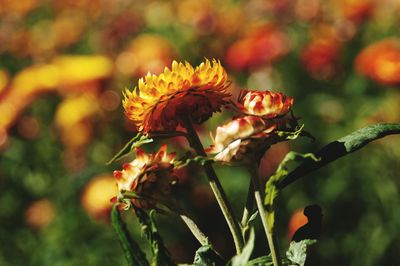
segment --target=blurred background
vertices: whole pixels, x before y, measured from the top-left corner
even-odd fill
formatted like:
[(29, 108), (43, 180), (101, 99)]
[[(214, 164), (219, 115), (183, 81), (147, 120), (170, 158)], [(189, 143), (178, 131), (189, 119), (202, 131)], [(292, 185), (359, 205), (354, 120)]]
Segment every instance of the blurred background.
[[(0, 265), (124, 265), (125, 261), (117, 239), (109, 223), (110, 198), (117, 194), (111, 171), (121, 168), (120, 161), (107, 167), (105, 163), (135, 134), (135, 127), (124, 118), (121, 100), (123, 88), (133, 88), (140, 77), (148, 72), (159, 73), (174, 60), (186, 60), (195, 66), (206, 58), (218, 58), (228, 72), (232, 85), (229, 90), (236, 96), (240, 88), (269, 89), (283, 92), (295, 98), (294, 113), (317, 140), (313, 143), (306, 139), (275, 145), (265, 155), (259, 172), (265, 181), (288, 151), (314, 152), (327, 143), (368, 124), (400, 121), (400, 2), (396, 0), (257, 0), (241, 1), (183, 0), (161, 1), (97, 0), (0, 0)], [(400, 265), (400, 193), (400, 136), (391, 136), (373, 143), (364, 149), (314, 173), (286, 188), (277, 200), (277, 228), (281, 250), (286, 249), (294, 230), (307, 221), (301, 210), (307, 205), (317, 203), (322, 207), (324, 216), (322, 236), (310, 255), (309, 265)], [(235, 251), (227, 227), (204, 178), (199, 169), (192, 168), (182, 172), (178, 194), (187, 209), (223, 255), (229, 258)], [(160, 230), (174, 259), (182, 264), (191, 262), (198, 244), (178, 217), (158, 215)], [(217, 167), (223, 185), (239, 217), (245, 200), (249, 178), (245, 170), (237, 167)], [(216, 115), (199, 129), (205, 143), (210, 143), (209, 132), (231, 117), (227, 112)], [(146, 244), (134, 215), (125, 213), (131, 232), (144, 249)], [(170, 149), (183, 154), (188, 145), (179, 138)], [(266, 243), (258, 238), (254, 256), (264, 254)], [(156, 147), (148, 146), (147, 151), (154, 151)], [(257, 220), (256, 229), (262, 230)]]

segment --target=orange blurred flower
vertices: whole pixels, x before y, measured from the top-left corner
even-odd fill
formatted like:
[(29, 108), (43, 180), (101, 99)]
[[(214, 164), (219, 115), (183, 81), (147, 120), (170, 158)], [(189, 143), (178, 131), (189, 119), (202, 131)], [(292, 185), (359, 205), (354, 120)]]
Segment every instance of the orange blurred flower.
[(149, 74), (139, 80), (138, 88), (133, 91), (126, 90), (124, 97), (123, 104), (127, 117), (134, 122), (137, 127), (145, 132), (162, 130), (169, 131), (174, 131), (181, 122), (180, 117), (185, 116), (189, 116), (194, 123), (200, 124), (209, 118), (213, 112), (219, 111), (222, 105), (227, 103), (225, 98), (231, 95), (225, 91), (229, 84), (225, 70), (217, 60), (211, 61), (207, 60), (194, 68), (188, 63), (179, 63), (175, 61), (172, 64), (172, 69), (165, 68), (163, 73), (158, 76)]
[(103, 219), (107, 218), (112, 208), (112, 204), (109, 199), (114, 196), (118, 192), (113, 176), (106, 174), (102, 174), (94, 177), (90, 181), (85, 187), (81, 197), (81, 203), (83, 207), (89, 215), (96, 219)]
[(303, 49), (300, 56), (301, 63), (304, 65), (306, 70), (316, 79), (325, 80), (334, 78), (338, 71), (339, 65), (339, 46), (338, 42), (332, 39), (316, 39), (308, 44)]
[(27, 224), (32, 227), (38, 229), (44, 228), (52, 222), (55, 216), (55, 210), (53, 205), (51, 201), (47, 199), (42, 199), (34, 202), (30, 204), (25, 213), (25, 219)]
[(258, 151), (265, 150), (275, 143), (281, 140), (278, 138), (273, 138), (275, 131), (286, 127), (287, 119), (277, 117), (285, 115), (289, 111), (293, 104), (293, 98), (280, 93), (266, 91), (242, 90), (239, 95), (237, 107), (247, 116), (237, 118), (224, 125), (218, 127), (216, 131), (216, 135), (212, 145), (206, 151), (212, 154), (216, 154), (215, 160), (227, 162), (234, 160), (241, 160), (245, 154), (253, 154)]
[(257, 29), (253, 31), (246, 37), (235, 42), (228, 49), (225, 58), (228, 66), (235, 70), (242, 70), (250, 68), (256, 68), (266, 64), (272, 63), (287, 53), (289, 49), (287, 37), (280, 29), (272, 25), (268, 25)]
[(349, 20), (356, 23), (360, 23), (364, 21), (370, 17), (373, 13), (375, 8), (375, 1), (373, 0), (343, 0), (338, 2), (343, 6), (341, 6), (342, 12), (344, 17)]
[(372, 44), (362, 50), (355, 60), (355, 66), (357, 71), (362, 74), (383, 85), (400, 85), (400, 39), (396, 38), (390, 38)]
[(139, 148), (136, 149), (136, 158), (131, 162), (123, 165), (123, 170), (119, 171), (114, 171), (114, 176), (118, 186), (118, 191), (123, 195), (124, 192), (134, 192), (137, 196), (132, 197), (130, 201), (135, 207), (142, 208), (155, 208), (158, 202), (166, 203), (171, 201), (169, 198), (171, 192), (172, 186), (176, 183), (178, 179), (174, 172), (174, 163), (176, 154), (174, 153), (167, 154), (167, 146), (163, 144), (156, 154), (147, 154)]
[(166, 39), (161, 36), (154, 34), (142, 34), (137, 37), (129, 44), (128, 48), (119, 55), (116, 62), (116, 66), (121, 73), (131, 75), (142, 76), (149, 72), (155, 74), (161, 73), (165, 65), (170, 64), (175, 53), (171, 43)]
[(269, 91), (267, 90), (263, 91), (251, 90), (241, 90), (238, 99), (238, 106), (243, 113), (250, 115), (254, 115), (259, 116), (265, 118), (272, 118), (286, 114), (289, 111), (293, 104), (294, 99), (281, 93)]
[(291, 240), (295, 232), (301, 227), (306, 224), (308, 220), (306, 216), (303, 213), (303, 209), (297, 209), (292, 215), (289, 222), (288, 227), (288, 239)]

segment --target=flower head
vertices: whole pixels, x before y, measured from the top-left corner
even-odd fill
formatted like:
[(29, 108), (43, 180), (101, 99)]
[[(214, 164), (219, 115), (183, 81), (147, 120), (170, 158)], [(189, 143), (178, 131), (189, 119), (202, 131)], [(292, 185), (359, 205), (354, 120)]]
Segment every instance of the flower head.
[(241, 90), (238, 100), (238, 105), (242, 112), (246, 114), (251, 115), (259, 116), (265, 118), (272, 118), (286, 114), (289, 111), (293, 104), (293, 98), (285, 95), (281, 93), (274, 92), (266, 90), (267, 91), (245, 90)]
[(125, 192), (133, 192), (137, 197), (132, 197), (131, 202), (135, 207), (142, 208), (154, 208), (159, 201), (168, 201), (168, 197), (171, 192), (172, 185), (176, 183), (177, 179), (173, 172), (175, 157), (175, 153), (167, 154), (167, 146), (163, 145), (156, 154), (147, 154), (139, 148), (136, 149), (136, 159), (129, 163), (123, 164), (123, 170), (119, 171), (114, 171), (114, 176), (117, 182), (118, 190), (122, 195)]
[(206, 150), (207, 153), (216, 154), (214, 160), (228, 162), (234, 160), (241, 160), (244, 154), (256, 151), (267, 137), (271, 135), (274, 130), (276, 129), (277, 125), (266, 121), (260, 117), (252, 116), (244, 116), (231, 121), (224, 125), (217, 128), (214, 144)]
[[(242, 90), (239, 95), (237, 106), (246, 115), (237, 118), (217, 128), (215, 137), (211, 146), (205, 152), (215, 154), (214, 160), (226, 162), (242, 160), (246, 155), (263, 152), (273, 144), (285, 140), (291, 134), (297, 137), (298, 133), (291, 132), (287, 125), (290, 119), (283, 116), (290, 111), (294, 99), (281, 93), (266, 91)], [(286, 136), (277, 134), (278, 130), (288, 131)]]
[(201, 123), (208, 119), (213, 113), (220, 110), (221, 106), (228, 102), (224, 99), (230, 95), (225, 91), (229, 84), (226, 73), (219, 61), (213, 60), (212, 63), (207, 60), (194, 69), (188, 62), (183, 63), (173, 62), (171, 70), (167, 68), (159, 76), (148, 74), (139, 80), (137, 91), (132, 91), (126, 90), (123, 104), (127, 117), (133, 121), (139, 130), (146, 132), (153, 131), (173, 131), (181, 122), (181, 117), (187, 116), (195, 123)]

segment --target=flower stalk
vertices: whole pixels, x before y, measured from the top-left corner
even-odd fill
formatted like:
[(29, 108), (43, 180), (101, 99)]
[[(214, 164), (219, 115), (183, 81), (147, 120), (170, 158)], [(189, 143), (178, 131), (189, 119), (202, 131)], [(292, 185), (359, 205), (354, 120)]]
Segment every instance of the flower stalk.
[(192, 233), (202, 246), (210, 245), (209, 244), (208, 238), (205, 235), (198, 227), (196, 223), (190, 218), (186, 215), (184, 214), (180, 214), (180, 216), (184, 223), (185, 223)]
[(268, 243), (273, 263), (274, 266), (282, 266), (278, 247), (277, 242), (273, 233), (273, 225), (269, 224), (272, 221), (269, 219), (267, 219), (267, 215), (264, 208), (263, 201), (264, 196), (262, 192), (257, 170), (258, 170), (257, 164), (253, 165), (249, 165), (249, 171), (251, 175), (251, 182), (253, 186), (254, 190), (254, 196), (256, 203), (261, 219), (261, 220)]
[[(233, 210), (229, 202), (220, 182), (219, 181), (214, 169), (210, 163), (211, 162), (206, 162), (204, 166), (205, 171), (208, 178), (209, 184), (215, 196), (232, 234), (237, 254), (241, 253), (243, 246), (243, 239), (241, 233), (240, 227), (238, 222), (234, 215)], [(188, 135), (188, 139), (189, 143), (199, 156), (207, 156), (204, 150), (204, 148), (194, 128), (192, 123), (188, 117), (182, 117), (182, 122), (187, 131)]]

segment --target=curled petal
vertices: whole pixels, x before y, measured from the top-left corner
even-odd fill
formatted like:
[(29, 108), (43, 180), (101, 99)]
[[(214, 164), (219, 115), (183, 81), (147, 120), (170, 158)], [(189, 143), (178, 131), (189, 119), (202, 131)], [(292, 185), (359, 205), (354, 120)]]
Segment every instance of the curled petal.
[(291, 108), (293, 104), (293, 98), (285, 95), (281, 93), (274, 92), (266, 90), (267, 91), (245, 90), (241, 90), (238, 99), (238, 106), (241, 111), (246, 114), (251, 115), (261, 116), (264, 118), (273, 118), (279, 116), (285, 115)]

